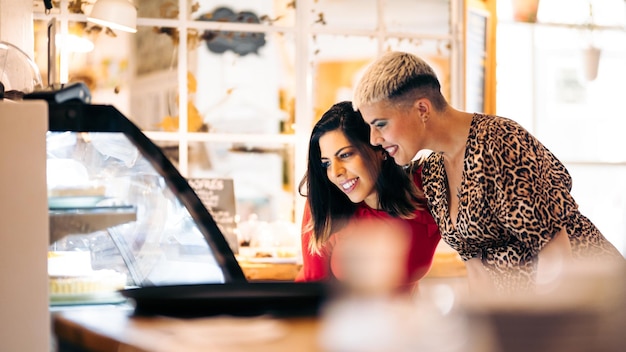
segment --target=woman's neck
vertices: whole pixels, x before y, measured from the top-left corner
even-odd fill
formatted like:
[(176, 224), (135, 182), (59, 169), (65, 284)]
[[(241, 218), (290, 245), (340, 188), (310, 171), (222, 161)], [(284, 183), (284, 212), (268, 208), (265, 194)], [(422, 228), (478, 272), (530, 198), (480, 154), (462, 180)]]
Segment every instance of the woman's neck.
[(366, 197), (363, 202), (369, 207), (373, 209), (378, 210), (379, 208), (379, 200), (378, 195), (374, 193)]
[(460, 111), (450, 108), (438, 117), (438, 122), (430, 132), (434, 134), (435, 139), (438, 143), (432, 150), (437, 152), (441, 152), (448, 158), (456, 159), (463, 156), (472, 119), (473, 114)]

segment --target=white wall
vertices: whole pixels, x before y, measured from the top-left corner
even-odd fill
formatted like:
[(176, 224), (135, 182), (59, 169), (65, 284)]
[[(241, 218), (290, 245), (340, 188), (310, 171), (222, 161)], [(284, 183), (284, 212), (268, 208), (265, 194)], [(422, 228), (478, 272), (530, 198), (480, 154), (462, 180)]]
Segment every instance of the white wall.
[(0, 40), (11, 43), (19, 48), (27, 54), (30, 58), (34, 58), (34, 41), (32, 21), (33, 21), (32, 6), (32, 1), (18, 0), (0, 0)]

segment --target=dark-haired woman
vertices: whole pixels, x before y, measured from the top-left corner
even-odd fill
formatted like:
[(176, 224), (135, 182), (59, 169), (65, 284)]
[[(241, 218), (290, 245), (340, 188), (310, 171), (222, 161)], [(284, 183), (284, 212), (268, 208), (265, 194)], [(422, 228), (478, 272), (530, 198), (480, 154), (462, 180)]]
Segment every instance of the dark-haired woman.
[(299, 186), (300, 194), (307, 197), (302, 224), (302, 240), (303, 266), (295, 281), (342, 280), (344, 275), (341, 261), (336, 259), (334, 248), (342, 241), (343, 236), (359, 236), (358, 232), (353, 234), (357, 222), (377, 220), (394, 224), (393, 228), (407, 228), (406, 253), (398, 253), (398, 257), (405, 258), (402, 284), (411, 285), (424, 276), (429, 270), (440, 236), (436, 223), (427, 209), (421, 188), (418, 164), (405, 168), (398, 166), (383, 148), (369, 144), (369, 127), (362, 119), (359, 112), (354, 110), (351, 102), (341, 102), (332, 106), (315, 125), (310, 138), (307, 171)]

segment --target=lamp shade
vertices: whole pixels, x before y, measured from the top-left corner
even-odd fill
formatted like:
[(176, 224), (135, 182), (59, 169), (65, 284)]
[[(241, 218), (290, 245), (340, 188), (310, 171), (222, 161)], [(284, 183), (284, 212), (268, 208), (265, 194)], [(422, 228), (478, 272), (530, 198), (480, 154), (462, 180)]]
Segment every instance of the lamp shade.
[(90, 22), (111, 28), (128, 32), (134, 33), (138, 30), (136, 29), (137, 15), (137, 10), (133, 3), (128, 0), (98, 0), (93, 6), (90, 15), (86, 18)]

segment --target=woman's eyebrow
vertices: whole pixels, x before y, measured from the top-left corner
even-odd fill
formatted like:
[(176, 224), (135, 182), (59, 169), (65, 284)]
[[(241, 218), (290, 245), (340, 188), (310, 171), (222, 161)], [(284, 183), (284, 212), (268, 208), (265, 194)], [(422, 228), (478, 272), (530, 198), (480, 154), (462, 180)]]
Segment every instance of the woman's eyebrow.
[(353, 147), (352, 145), (348, 145), (348, 146), (343, 147), (337, 150), (337, 152), (333, 155), (337, 156), (342, 153), (345, 149), (348, 149)]

